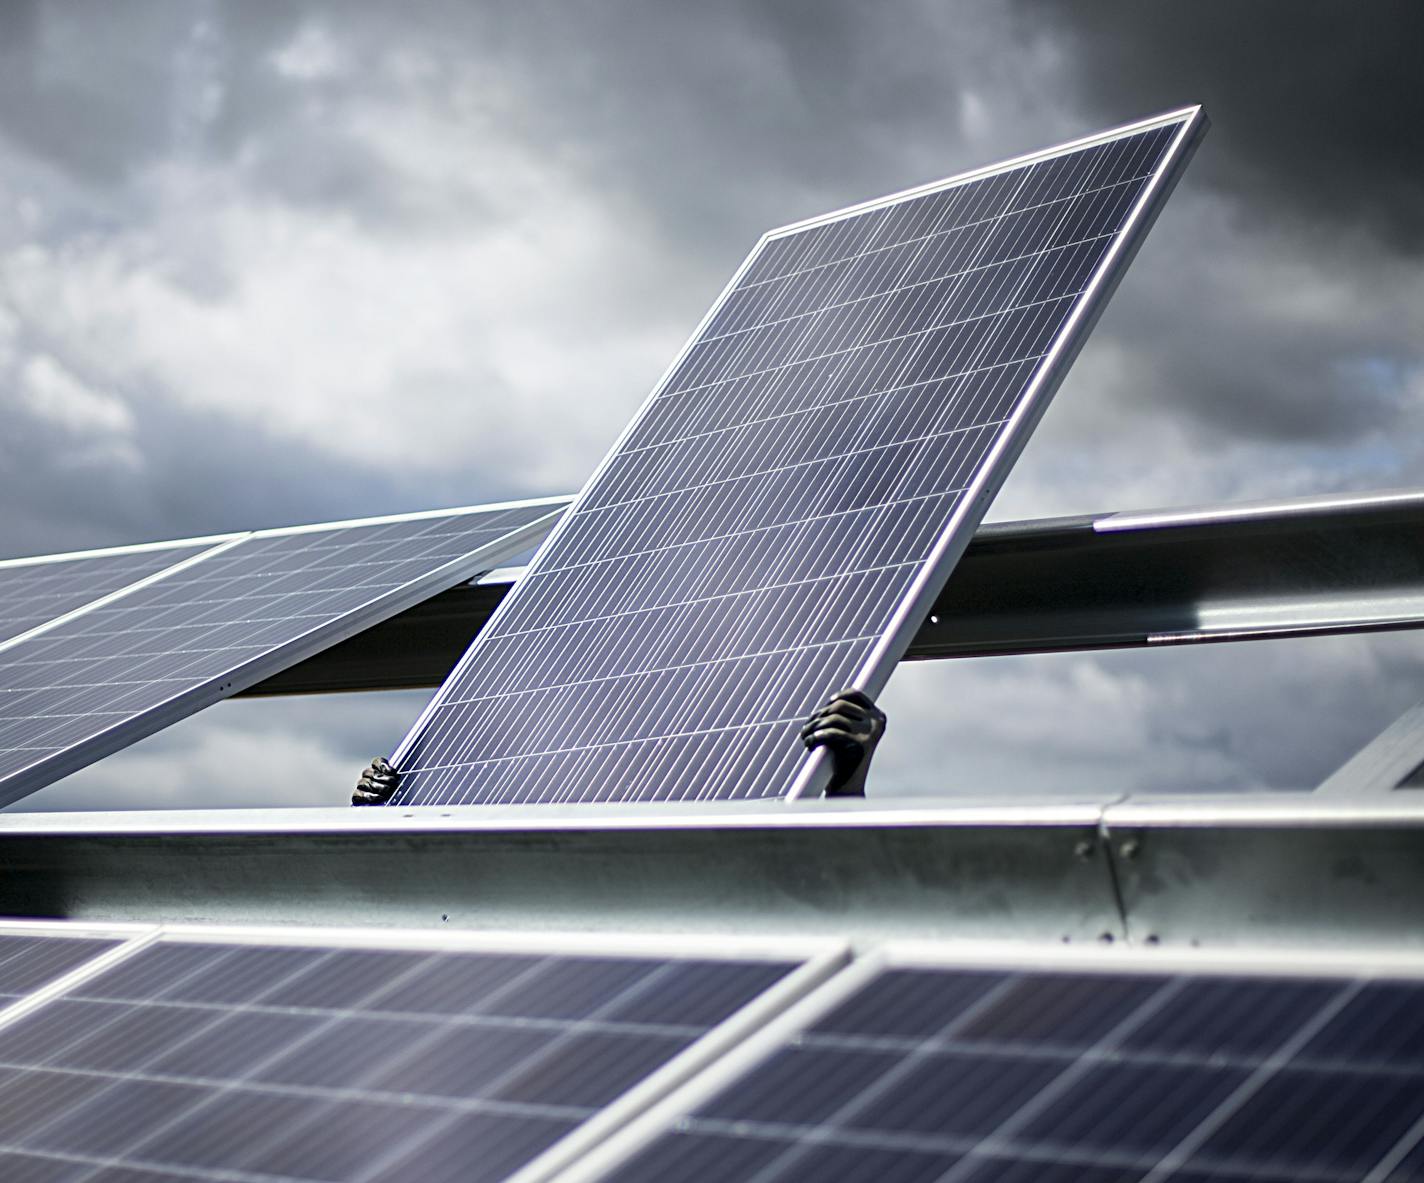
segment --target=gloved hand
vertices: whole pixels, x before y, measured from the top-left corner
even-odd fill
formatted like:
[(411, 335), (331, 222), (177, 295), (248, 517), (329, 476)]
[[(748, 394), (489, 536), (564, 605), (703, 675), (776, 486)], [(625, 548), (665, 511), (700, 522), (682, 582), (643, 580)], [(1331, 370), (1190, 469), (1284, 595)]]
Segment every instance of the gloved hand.
[(382, 805), (388, 801), (398, 786), (401, 774), (384, 757), (376, 757), (362, 774), (353, 793), (351, 802), (353, 806)]
[(827, 747), (834, 761), (832, 779), (826, 790), (826, 796), (864, 796), (868, 769), (876, 747), (886, 728), (887, 717), (864, 691), (845, 689), (835, 695), (812, 715), (800, 732), (801, 739), (808, 749)]

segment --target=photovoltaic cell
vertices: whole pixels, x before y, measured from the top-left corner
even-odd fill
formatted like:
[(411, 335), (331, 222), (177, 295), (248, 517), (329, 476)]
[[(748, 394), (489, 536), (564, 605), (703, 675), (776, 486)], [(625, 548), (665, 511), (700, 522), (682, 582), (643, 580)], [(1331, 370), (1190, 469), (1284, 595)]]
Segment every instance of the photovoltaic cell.
[(515, 554), (549, 528), (565, 501), (553, 500), (255, 534), (0, 651), (0, 801), (12, 801), (116, 749), (145, 736)]
[(60, 937), (20, 934), (0, 934), (0, 1009), (8, 1006), (25, 996), (47, 985), (117, 945), (119, 941), (111, 939)]
[(827, 694), (847, 684), (878, 692), (958, 557), (1104, 299), (1180, 169), (1204, 121), (1188, 110), (766, 236), (394, 756), (405, 777), (393, 805), (790, 796), (816, 785), (796, 731)]
[(151, 945), (0, 1031), (0, 1161), (14, 1168), (5, 1178), (88, 1178), (99, 1166), (130, 1178), (340, 1180), (472, 1183), (506, 1178), (786, 975), (795, 963), (277, 946), (169, 942)]
[(0, 642), (6, 641), (208, 549), (211, 541), (185, 546), (166, 545), (42, 559), (0, 562)]
[(601, 1177), (622, 1182), (737, 1178), (758, 1183), (869, 1179), (905, 1182), (1129, 1183), (1135, 1181), (1416, 1179), (1424, 1150), (1424, 981), (966, 971), (926, 967), (885, 970), (794, 1035), (777, 1041), (760, 1060), (673, 1118), (664, 1112), (643, 1148)]

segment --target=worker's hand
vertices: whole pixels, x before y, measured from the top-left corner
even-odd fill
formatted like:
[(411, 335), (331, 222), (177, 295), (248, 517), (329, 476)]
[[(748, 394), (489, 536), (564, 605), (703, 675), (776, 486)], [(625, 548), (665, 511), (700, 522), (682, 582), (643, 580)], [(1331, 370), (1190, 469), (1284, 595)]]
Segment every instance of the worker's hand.
[(886, 728), (886, 716), (863, 691), (847, 689), (838, 693), (812, 715), (800, 732), (802, 741), (808, 749), (827, 747), (834, 761), (832, 779), (826, 790), (826, 796), (864, 796), (867, 772), (876, 747)]
[(376, 757), (362, 774), (352, 796), (352, 805), (357, 806), (386, 804), (398, 786), (401, 774), (383, 757)]

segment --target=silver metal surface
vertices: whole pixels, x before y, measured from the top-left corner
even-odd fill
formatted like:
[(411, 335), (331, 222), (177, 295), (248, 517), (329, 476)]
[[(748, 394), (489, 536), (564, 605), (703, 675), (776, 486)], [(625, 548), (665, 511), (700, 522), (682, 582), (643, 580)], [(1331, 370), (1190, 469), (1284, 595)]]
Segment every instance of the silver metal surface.
[[(1233, 640), (1416, 627), (1424, 623), (1424, 490), (1262, 503), (982, 525), (906, 651), (910, 660)], [(250, 695), (438, 686), (521, 572), (508, 569), (438, 595), (251, 688)]]
[(1424, 625), (1424, 492), (1415, 490), (1326, 499), (1306, 498), (1258, 504), (1002, 524), (983, 527), (910, 648), (909, 657), (946, 657), (1266, 638)]
[(889, 939), (999, 939), (1043, 943), (1104, 941), (1218, 948), (1317, 947), (1371, 951), (1424, 949), (1424, 805), (1409, 794), (1363, 799), (1280, 796), (1061, 803), (772, 802), (759, 809), (732, 804), (357, 810), (210, 811), (184, 814), (0, 815), (0, 915), (126, 921), (392, 926), (484, 931), (669, 932), (846, 939), (863, 946)]
[(1424, 702), (1411, 708), (1319, 785), (1315, 792), (1333, 797), (1387, 794), (1401, 788), (1417, 786), (1405, 784), (1424, 766)]
[(1424, 949), (1424, 811), (1398, 794), (1393, 798), (1307, 798), (1303, 801), (1206, 801), (1153, 806), (1140, 802), (1109, 806), (1104, 812), (1102, 833), (1120, 894), (1126, 935), (1130, 942), (1254, 949), (1276, 946), (1301, 946), (1369, 951)]
[(748, 935), (729, 939), (671, 933), (654, 937), (638, 932), (612, 932), (593, 935), (581, 932), (482, 932), (340, 926), (222, 925), (181, 923), (127, 924), (28, 923), (23, 928), (13, 922), (0, 922), (0, 933), (65, 937), (106, 937), (144, 944), (217, 944), (408, 951), (488, 953), (586, 957), (620, 956), (653, 958), (822, 963), (826, 973), (848, 961), (849, 950), (842, 941), (807, 938), (789, 941)]
[(595, 806), (402, 810), (274, 811), (255, 818), (238, 812), (174, 815), (3, 816), (0, 820), (0, 915), (176, 922), (407, 926), (481, 930), (673, 932), (827, 937), (868, 941), (890, 936), (967, 935), (1080, 940), (1122, 935), (1113, 886), (1096, 834), (1100, 808), (1059, 804), (1021, 809), (826, 808), (813, 802), (752, 813), (744, 808)]
[(675, 802), (648, 804), (437, 806), (403, 808), (317, 808), (154, 811), (0, 813), (0, 837), (25, 835), (118, 834), (143, 835), (349, 834), (490, 831), (604, 831), (714, 829), (909, 827), (950, 824), (1097, 825), (1104, 804), (1100, 800), (1052, 798), (1009, 801), (988, 797), (980, 799), (956, 798), (951, 802), (905, 798), (839, 799), (794, 803), (766, 800), (735, 803)]
[(1357, 513), (1373, 515), (1386, 508), (1414, 514), (1424, 514), (1424, 489), (1396, 489), (1377, 491), (1325, 494), (1289, 499), (1269, 499), (1222, 505), (1203, 505), (1114, 513), (1094, 520), (1094, 529), (1101, 533), (1179, 526), (1207, 526), (1249, 521), (1266, 522), (1318, 515), (1340, 518)]

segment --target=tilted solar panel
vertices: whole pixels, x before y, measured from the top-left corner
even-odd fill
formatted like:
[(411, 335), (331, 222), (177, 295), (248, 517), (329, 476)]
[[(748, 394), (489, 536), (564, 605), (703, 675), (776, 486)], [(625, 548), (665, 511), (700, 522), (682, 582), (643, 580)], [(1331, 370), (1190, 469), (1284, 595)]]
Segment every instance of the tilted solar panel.
[(569, 948), (555, 938), (491, 939), (483, 949), (437, 950), (395, 937), (367, 934), (325, 941), (290, 932), (159, 939), (0, 1029), (0, 1177), (23, 1180), (61, 1163), (76, 1173), (101, 1168), (152, 1178), (407, 1181), (465, 1183), (504, 1179), (542, 1156), (550, 1168), (598, 1135), (598, 1121), (613, 1127), (641, 1109), (637, 1088), (661, 1096), (742, 1035), (832, 972), (839, 957), (754, 954), (640, 953)]
[(0, 802), (9, 802), (219, 700), (311, 654), (515, 555), (546, 532), (566, 504), (565, 497), (311, 527), (261, 531), (239, 537), (143, 585), (0, 649)]
[(877, 971), (863, 965), (841, 976), (734, 1055), (736, 1067), (715, 1068), (629, 1128), (568, 1177), (569, 1182), (739, 1179), (760, 1183), (886, 1181), (901, 1183), (1125, 1183), (1178, 1181), (1415, 1179), (1424, 1155), (1424, 981), (1280, 976), (963, 969), (903, 964)]
[(214, 539), (177, 543), (164, 543), (74, 554), (0, 561), (0, 642), (7, 641), (198, 554), (221, 540)]
[(15, 932), (0, 934), (0, 1008), (6, 1007), (122, 943), (120, 938), (98, 936), (94, 937)]
[(609, 456), (393, 757), (404, 778), (393, 804), (775, 797), (819, 791), (824, 770), (798, 744), (797, 728), (828, 693), (848, 684), (877, 694), (930, 606), (1204, 127), (1204, 115), (1192, 108), (765, 235)]

